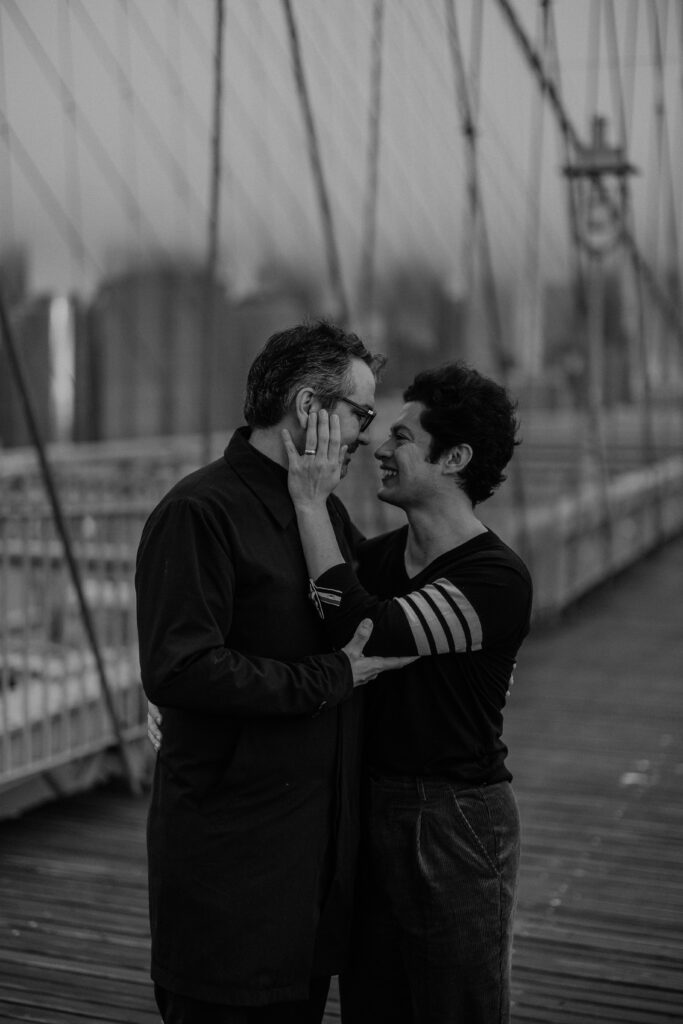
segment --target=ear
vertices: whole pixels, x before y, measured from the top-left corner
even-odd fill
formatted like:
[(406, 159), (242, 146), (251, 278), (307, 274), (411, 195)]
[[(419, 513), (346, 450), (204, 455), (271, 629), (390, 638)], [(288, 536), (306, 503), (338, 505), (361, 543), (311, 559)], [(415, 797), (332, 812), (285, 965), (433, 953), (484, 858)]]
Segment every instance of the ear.
[(466, 444), (459, 444), (450, 449), (443, 457), (442, 468), (443, 473), (447, 475), (454, 475), (463, 471), (472, 459), (473, 451), (470, 445)]
[(309, 387), (304, 387), (297, 392), (294, 404), (294, 412), (300, 426), (304, 429), (307, 427), (308, 415), (310, 411), (318, 411), (320, 407), (320, 402), (316, 397), (313, 390)]

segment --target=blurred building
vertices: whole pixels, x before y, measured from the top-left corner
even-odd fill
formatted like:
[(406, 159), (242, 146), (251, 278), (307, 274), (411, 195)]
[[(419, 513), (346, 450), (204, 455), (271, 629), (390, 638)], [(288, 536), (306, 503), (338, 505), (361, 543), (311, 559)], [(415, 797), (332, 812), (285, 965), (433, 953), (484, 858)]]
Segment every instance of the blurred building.
[[(83, 407), (90, 406), (91, 438), (106, 439), (200, 433), (205, 405), (210, 402), (212, 430), (230, 429), (242, 423), (243, 394), (248, 367), (270, 334), (299, 320), (304, 315), (296, 299), (278, 292), (259, 294), (238, 303), (231, 303), (223, 286), (218, 283), (210, 295), (202, 271), (173, 268), (131, 273), (105, 283), (96, 295), (88, 315), (89, 352), (80, 360), (78, 389)], [(206, 313), (208, 303), (213, 302), (213, 338), (209, 396), (204, 393), (204, 341), (211, 322)], [(83, 388), (89, 389), (90, 399), (83, 397)]]
[[(60, 346), (61, 339), (54, 333), (53, 300), (51, 296), (40, 296), (14, 304), (9, 313), (15, 344), (38, 426), (44, 441), (71, 439), (73, 424), (72, 418), (73, 400), (67, 409), (55, 385), (57, 376), (61, 386), (73, 381), (73, 351)], [(20, 391), (10, 363), (6, 346), (0, 347), (0, 440), (5, 447), (29, 445), (31, 441), (26, 414), (20, 396)]]

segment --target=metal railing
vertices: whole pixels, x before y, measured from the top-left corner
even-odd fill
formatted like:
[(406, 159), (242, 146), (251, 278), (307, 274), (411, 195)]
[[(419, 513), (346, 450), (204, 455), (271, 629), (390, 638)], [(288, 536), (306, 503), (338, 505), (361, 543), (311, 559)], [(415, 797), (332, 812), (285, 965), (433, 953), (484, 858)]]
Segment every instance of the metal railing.
[[(84, 629), (63, 549), (44, 490), (36, 457), (27, 450), (4, 453), (0, 466), (0, 803), (4, 787), (111, 747), (116, 743), (111, 719)], [(587, 478), (577, 483), (576, 467), (571, 460), (571, 431), (562, 430), (561, 437), (531, 440), (525, 455), (530, 505), (525, 510), (513, 507), (505, 488), (482, 509), (482, 518), (515, 547), (522, 528), (521, 515), (531, 536), (537, 615), (558, 611), (576, 597), (683, 528), (683, 458), (671, 444), (653, 466), (636, 465), (624, 448), (608, 483), (610, 523), (598, 484)], [(202, 461), (200, 437), (51, 449), (51, 462), (122, 733), (127, 740), (145, 736), (146, 703), (139, 679), (133, 576), (136, 550), (145, 519), (163, 492)], [(377, 476), (370, 468), (370, 453), (359, 453), (351, 475), (339, 489), (356, 523), (369, 536), (402, 522), (400, 512), (375, 500)], [(226, 438), (216, 438), (215, 451), (221, 451)]]

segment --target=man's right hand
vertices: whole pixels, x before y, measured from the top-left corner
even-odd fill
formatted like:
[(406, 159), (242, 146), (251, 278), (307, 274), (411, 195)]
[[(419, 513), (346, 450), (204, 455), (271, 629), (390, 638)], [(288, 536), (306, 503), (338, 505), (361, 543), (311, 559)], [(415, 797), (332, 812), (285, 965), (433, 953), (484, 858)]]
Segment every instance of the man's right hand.
[(363, 657), (363, 650), (373, 630), (373, 622), (369, 619), (363, 619), (359, 624), (352, 638), (342, 649), (349, 659), (352, 668), (354, 687), (362, 685), (373, 679), (382, 672), (399, 669), (416, 660), (418, 656), (388, 657), (381, 657), (377, 656)]

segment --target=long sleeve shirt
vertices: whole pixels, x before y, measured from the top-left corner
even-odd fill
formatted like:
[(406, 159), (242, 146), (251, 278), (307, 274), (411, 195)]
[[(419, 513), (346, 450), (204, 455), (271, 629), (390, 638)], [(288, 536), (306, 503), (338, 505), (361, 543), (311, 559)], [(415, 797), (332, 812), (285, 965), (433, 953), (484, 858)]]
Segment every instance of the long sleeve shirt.
[(369, 770), (385, 775), (446, 777), (455, 781), (492, 782), (512, 778), (504, 763), (507, 750), (502, 738), (503, 709), (519, 648), (529, 628), (532, 594), (530, 575), (519, 557), (490, 530), (444, 553), (412, 579), (407, 576), (404, 559), (407, 531), (405, 527), (360, 545), (358, 576), (349, 562), (330, 568), (314, 582), (314, 597), (333, 645), (342, 646), (364, 616), (373, 619), (374, 629), (366, 648), (366, 654), (418, 654), (423, 656), (397, 673), (385, 673), (368, 687), (367, 704), (366, 760)]

